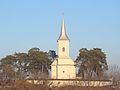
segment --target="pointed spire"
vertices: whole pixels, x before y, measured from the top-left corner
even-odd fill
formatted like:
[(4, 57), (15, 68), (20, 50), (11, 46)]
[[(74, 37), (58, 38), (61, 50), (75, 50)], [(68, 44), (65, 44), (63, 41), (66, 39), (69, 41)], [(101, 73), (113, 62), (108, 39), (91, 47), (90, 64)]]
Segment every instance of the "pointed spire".
[(61, 31), (60, 36), (58, 40), (69, 40), (68, 35), (67, 37), (65, 25), (64, 17), (63, 15), (62, 20)]

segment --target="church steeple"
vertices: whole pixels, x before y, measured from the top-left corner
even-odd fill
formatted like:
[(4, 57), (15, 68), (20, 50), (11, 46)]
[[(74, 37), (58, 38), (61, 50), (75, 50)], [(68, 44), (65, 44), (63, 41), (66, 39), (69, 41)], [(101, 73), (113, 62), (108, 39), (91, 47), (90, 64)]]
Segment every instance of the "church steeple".
[(58, 40), (58, 57), (61, 58), (69, 58), (69, 41), (70, 41), (66, 33), (65, 22), (64, 21), (64, 17), (62, 17), (62, 21), (61, 30), (60, 36)]
[(51, 71), (52, 77), (52, 79), (75, 79), (76, 77), (76, 70), (74, 61), (72, 60), (69, 54), (70, 52), (70, 45), (69, 45), (70, 43), (69, 38), (67, 36), (65, 26), (64, 18), (62, 16), (62, 18), (61, 33), (59, 38), (57, 42), (58, 50), (58, 57), (56, 58), (55, 59), (52, 64), (51, 67), (51, 69), (52, 73)]
[(69, 39), (66, 33), (66, 30), (64, 18), (63, 16), (62, 18), (61, 31), (60, 35), (58, 40), (69, 40)]

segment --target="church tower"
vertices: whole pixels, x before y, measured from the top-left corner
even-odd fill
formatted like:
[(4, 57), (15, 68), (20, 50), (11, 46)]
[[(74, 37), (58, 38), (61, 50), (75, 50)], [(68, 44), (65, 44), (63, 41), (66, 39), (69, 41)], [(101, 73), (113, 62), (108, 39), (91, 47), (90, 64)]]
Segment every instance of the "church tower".
[(70, 52), (70, 47), (69, 45), (70, 41), (66, 33), (66, 29), (65, 25), (64, 16), (62, 19), (61, 32), (59, 37), (57, 41), (58, 47), (58, 58), (56, 58), (53, 62), (51, 66), (51, 71), (52, 77), (51, 75), (52, 79), (75, 79), (76, 77), (76, 70), (74, 61), (71, 59), (69, 54)]
[(69, 41), (70, 41), (66, 33), (65, 23), (64, 20), (64, 16), (62, 19), (61, 31), (58, 41), (58, 54), (59, 58), (69, 58)]

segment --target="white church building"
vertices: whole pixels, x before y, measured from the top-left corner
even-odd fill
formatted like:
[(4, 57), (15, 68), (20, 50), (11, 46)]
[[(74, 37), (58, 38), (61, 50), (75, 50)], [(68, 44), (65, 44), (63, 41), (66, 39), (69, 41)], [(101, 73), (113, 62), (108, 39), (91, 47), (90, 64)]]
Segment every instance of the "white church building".
[(69, 46), (70, 41), (66, 33), (65, 22), (64, 23), (64, 18), (62, 18), (61, 32), (58, 41), (57, 39), (58, 51), (58, 56), (53, 62), (51, 65), (51, 74), (52, 74), (51, 78), (54, 79), (75, 79), (76, 77), (76, 69), (74, 61), (71, 59), (70, 54), (70, 44)]
[[(110, 85), (108, 86), (112, 85), (112, 81), (108, 80), (109, 81), (92, 81), (94, 80), (90, 81), (86, 81), (78, 79), (76, 79), (76, 69), (74, 61), (71, 59), (69, 54), (70, 52), (70, 44), (69, 46), (70, 41), (66, 33), (65, 22), (64, 23), (64, 18), (62, 18), (61, 32), (57, 42), (58, 48), (58, 57), (55, 59), (51, 65), (51, 79), (48, 79), (49, 84), (48, 82), (48, 84), (50, 87), (55, 86), (73, 85), (82, 86), (106, 86)], [(29, 80), (28, 78), (27, 82), (37, 84), (42, 84), (43, 86), (44, 82), (44, 79), (38, 80)]]

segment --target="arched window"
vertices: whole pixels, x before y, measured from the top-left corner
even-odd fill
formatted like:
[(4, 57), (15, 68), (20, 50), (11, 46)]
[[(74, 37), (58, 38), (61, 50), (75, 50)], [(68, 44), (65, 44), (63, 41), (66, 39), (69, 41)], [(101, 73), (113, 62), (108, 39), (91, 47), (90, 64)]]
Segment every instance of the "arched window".
[(65, 48), (63, 46), (62, 51), (65, 52)]

